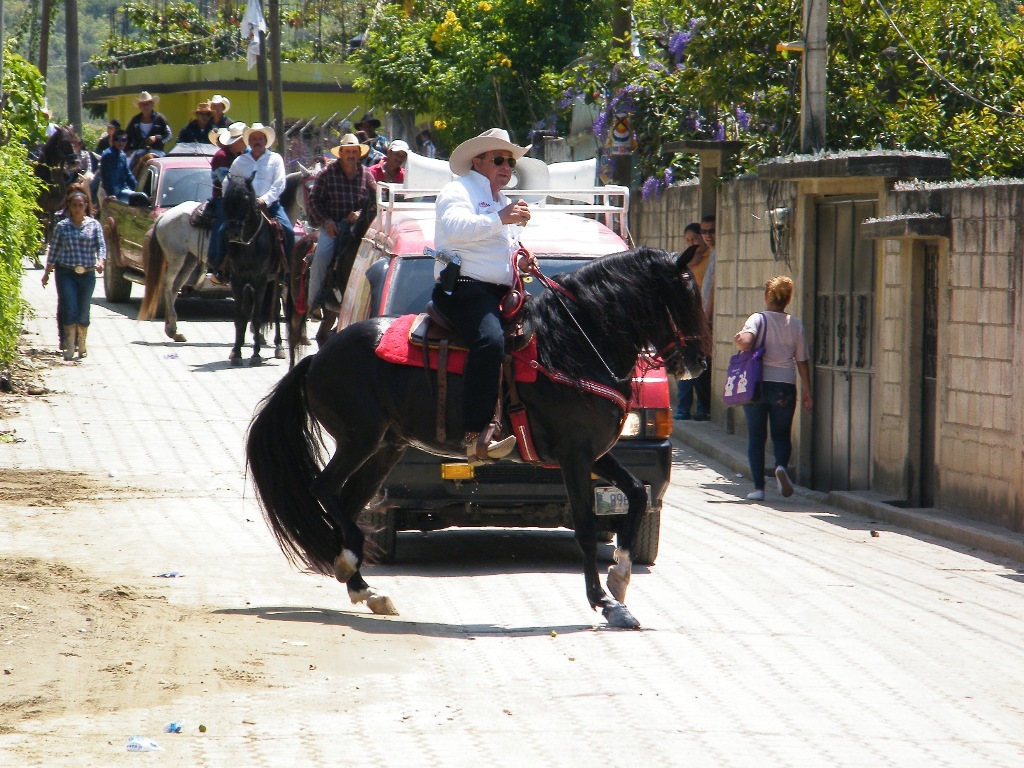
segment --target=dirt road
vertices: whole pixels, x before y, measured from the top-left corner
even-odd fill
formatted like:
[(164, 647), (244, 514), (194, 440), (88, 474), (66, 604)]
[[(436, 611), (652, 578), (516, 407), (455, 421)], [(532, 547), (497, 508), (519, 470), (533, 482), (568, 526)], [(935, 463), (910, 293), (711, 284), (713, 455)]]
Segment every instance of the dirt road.
[[(410, 766), (575, 766), (621, 762), (709, 768), (795, 766), (1014, 766), (1024, 762), (1024, 643), (1024, 568), (825, 507), (808, 496), (746, 505), (739, 480), (680, 449), (664, 514), (658, 565), (636, 569), (627, 602), (645, 628), (638, 632), (607, 631), (586, 604), (577, 552), (570, 532), (482, 530), (400, 535), (398, 564), (365, 570), (370, 583), (390, 593), (402, 615), (384, 618), (350, 605), (340, 584), (293, 570), (278, 550), (246, 485), (241, 445), (253, 407), (285, 369), (280, 360), (258, 368), (230, 368), (226, 359), (232, 333), (223, 305), (180, 306), (186, 345), (165, 341), (159, 323), (136, 324), (137, 295), (128, 306), (94, 305), (89, 359), (33, 373), (47, 393), (0, 395), (0, 599), (0, 766)], [(25, 287), (39, 314), (30, 324), (26, 345), (53, 349), (53, 299), (29, 272)], [(130, 736), (155, 741), (161, 750), (141, 755), (127, 749)]]

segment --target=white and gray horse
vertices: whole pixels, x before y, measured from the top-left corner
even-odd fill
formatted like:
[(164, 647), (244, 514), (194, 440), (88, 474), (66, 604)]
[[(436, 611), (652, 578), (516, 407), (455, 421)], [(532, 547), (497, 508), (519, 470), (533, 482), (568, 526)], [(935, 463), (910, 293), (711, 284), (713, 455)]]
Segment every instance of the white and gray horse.
[[(190, 218), (200, 203), (188, 201), (180, 204), (166, 211), (158, 217), (146, 239), (143, 256), (145, 269), (145, 292), (138, 316), (139, 320), (152, 320), (160, 311), (164, 311), (164, 331), (167, 336), (177, 342), (186, 342), (186, 337), (178, 331), (174, 300), (195, 274), (193, 287), (202, 290), (205, 282), (206, 260), (212, 230), (192, 226)], [(289, 174), (282, 200), (292, 221), (306, 219), (305, 198), (300, 186), (308, 172), (301, 171)], [(286, 353), (279, 337), (275, 341), (275, 357), (283, 359)]]

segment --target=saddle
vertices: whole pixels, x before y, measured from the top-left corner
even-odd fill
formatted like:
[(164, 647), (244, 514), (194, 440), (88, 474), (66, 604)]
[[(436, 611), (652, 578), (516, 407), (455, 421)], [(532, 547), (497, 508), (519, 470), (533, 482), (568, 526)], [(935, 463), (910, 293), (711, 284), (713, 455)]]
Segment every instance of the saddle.
[[(436, 382), (436, 436), (439, 442), (446, 442), (448, 374), (463, 374), (469, 347), (458, 337), (451, 324), (430, 301), (424, 313), (400, 317), (386, 330), (376, 350), (376, 355), (387, 362), (424, 368), (431, 386)], [(517, 439), (517, 446), (524, 462), (539, 463), (531, 438), (525, 409), (519, 401), (516, 384), (536, 382), (539, 366), (536, 359), (536, 338), (523, 333), (521, 327), (513, 324), (507, 337), (507, 353), (502, 366), (502, 388), (508, 396), (508, 416)], [(496, 406), (494, 424), (501, 425), (504, 396), (500, 393)], [(501, 437), (497, 432), (487, 431), (487, 440)]]
[(200, 203), (192, 212), (189, 217), (189, 222), (191, 226), (202, 229), (212, 229), (216, 219), (209, 205), (209, 200)]

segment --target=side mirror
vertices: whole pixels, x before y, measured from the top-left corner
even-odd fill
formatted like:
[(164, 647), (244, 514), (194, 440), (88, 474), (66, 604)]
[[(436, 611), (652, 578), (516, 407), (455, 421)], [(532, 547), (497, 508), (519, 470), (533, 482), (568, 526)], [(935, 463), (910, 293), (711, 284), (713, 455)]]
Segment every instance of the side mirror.
[(139, 192), (131, 192), (128, 203), (129, 207), (142, 208), (150, 207), (151, 203), (149, 198), (145, 193)]

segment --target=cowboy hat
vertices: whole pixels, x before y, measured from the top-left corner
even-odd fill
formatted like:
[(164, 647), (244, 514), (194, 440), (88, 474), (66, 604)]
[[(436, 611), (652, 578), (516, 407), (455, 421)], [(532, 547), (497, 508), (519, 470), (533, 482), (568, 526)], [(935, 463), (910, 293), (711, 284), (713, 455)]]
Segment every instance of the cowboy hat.
[(219, 146), (226, 147), (230, 146), (239, 140), (245, 137), (246, 124), (239, 122), (233, 122), (231, 126), (219, 129), (214, 129), (209, 132), (209, 138), (210, 142)]
[(247, 143), (251, 134), (255, 132), (262, 133), (266, 136), (268, 149), (273, 146), (276, 140), (276, 133), (273, 127), (269, 126), (264, 126), (261, 122), (256, 122), (250, 127), (244, 129), (243, 137)]
[(139, 96), (134, 101), (135, 106), (138, 107), (141, 102), (152, 102), (154, 107), (159, 103), (159, 95), (154, 95), (147, 91), (142, 91)]
[(339, 145), (330, 149), (330, 154), (339, 159), (342, 148), (348, 146), (357, 146), (360, 150), (360, 157), (365, 157), (369, 151), (369, 146), (360, 142), (354, 134), (349, 133), (342, 136)]
[(231, 103), (229, 99), (219, 94), (213, 96), (209, 103), (212, 105), (223, 104), (224, 108), (224, 112), (228, 112), (231, 107)]
[(204, 101), (199, 103), (194, 111), (194, 114), (206, 113), (208, 116), (211, 112), (211, 107), (209, 102)]
[(360, 121), (355, 124), (356, 129), (357, 128), (363, 125), (369, 125), (376, 129), (382, 125), (380, 120), (373, 117), (371, 113), (364, 114)]
[(451, 154), (449, 161), (450, 169), (458, 176), (463, 176), (471, 171), (473, 158), (488, 151), (503, 150), (511, 152), (514, 158), (519, 159), (531, 149), (532, 145), (521, 147), (511, 143), (508, 132), (502, 129), (493, 128), (486, 131), (475, 137), (462, 142)]

